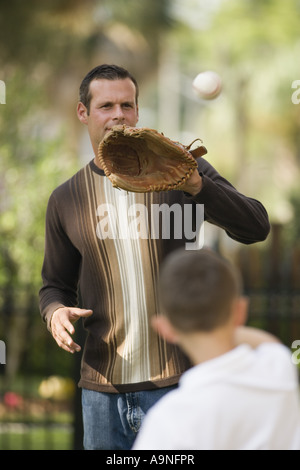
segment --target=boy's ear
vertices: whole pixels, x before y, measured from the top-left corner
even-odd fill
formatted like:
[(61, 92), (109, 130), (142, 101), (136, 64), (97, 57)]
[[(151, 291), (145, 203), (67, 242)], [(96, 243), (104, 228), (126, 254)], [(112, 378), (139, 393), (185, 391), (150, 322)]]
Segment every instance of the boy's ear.
[(249, 298), (247, 297), (242, 296), (235, 300), (234, 306), (235, 324), (237, 326), (241, 326), (245, 325), (247, 320), (248, 316)]
[(178, 341), (178, 336), (176, 331), (168, 319), (168, 318), (161, 314), (158, 315), (152, 318), (151, 322), (152, 326), (157, 333), (163, 338), (167, 341), (171, 343), (177, 343)]

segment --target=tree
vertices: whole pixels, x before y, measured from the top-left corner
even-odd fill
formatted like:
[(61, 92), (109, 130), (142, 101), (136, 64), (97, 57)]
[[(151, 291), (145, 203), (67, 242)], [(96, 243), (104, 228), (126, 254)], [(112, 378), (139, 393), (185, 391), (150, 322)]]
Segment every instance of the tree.
[[(0, 107), (1, 144), (0, 153), (2, 171), (0, 177), (0, 324), (1, 338), (9, 341), (6, 371), (11, 379), (18, 370), (27, 353), (33, 315), (40, 326), (38, 311), (38, 292), (41, 282), (40, 276), (44, 247), (44, 222), (47, 200), (52, 190), (78, 169), (79, 125), (75, 112), (79, 84), (85, 73), (96, 64), (107, 61), (120, 62), (131, 70), (139, 80), (155, 72), (160, 36), (168, 30), (168, 0), (128, 0), (124, 1), (108, 0), (50, 0), (46, 2), (31, 0), (24, 2), (17, 0), (0, 0), (0, 78), (6, 84), (6, 104)], [(38, 336), (34, 344), (40, 344)], [(153, 27), (158, 32), (152, 35)]]

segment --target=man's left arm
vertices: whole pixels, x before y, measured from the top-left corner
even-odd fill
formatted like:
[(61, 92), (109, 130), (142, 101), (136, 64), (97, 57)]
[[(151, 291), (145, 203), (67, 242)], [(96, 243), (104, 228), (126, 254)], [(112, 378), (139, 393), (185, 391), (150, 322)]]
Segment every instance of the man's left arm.
[(246, 196), (238, 191), (235, 187), (224, 178), (204, 159), (200, 158), (198, 161), (198, 168), (187, 182), (181, 189), (186, 193), (197, 203), (204, 204), (204, 210), (205, 220), (224, 229), (230, 238), (245, 244), (251, 244), (256, 242), (263, 241), (267, 238), (270, 230), (270, 225), (267, 212), (263, 205), (257, 200)]

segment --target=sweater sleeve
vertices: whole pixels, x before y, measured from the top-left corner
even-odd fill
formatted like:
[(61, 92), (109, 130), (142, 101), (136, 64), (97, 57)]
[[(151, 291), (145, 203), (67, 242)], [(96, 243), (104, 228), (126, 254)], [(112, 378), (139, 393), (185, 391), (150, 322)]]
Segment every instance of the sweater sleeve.
[(43, 285), (39, 292), (40, 313), (43, 319), (47, 324), (48, 329), (53, 312), (59, 307), (68, 306), (76, 306), (78, 302), (77, 296), (79, 272), (81, 261), (81, 255), (71, 242), (64, 230), (60, 219), (58, 205), (53, 192), (49, 199), (46, 214), (45, 243), (45, 252), (42, 270), (42, 277)]
[(270, 225), (267, 212), (263, 205), (257, 200), (246, 196), (237, 191), (235, 187), (224, 178), (204, 159), (198, 159), (198, 169), (203, 181), (203, 186), (199, 194), (193, 197), (194, 201), (204, 205), (205, 220), (224, 229), (228, 236), (234, 240), (246, 244), (250, 244), (265, 240), (269, 233), (270, 229)]

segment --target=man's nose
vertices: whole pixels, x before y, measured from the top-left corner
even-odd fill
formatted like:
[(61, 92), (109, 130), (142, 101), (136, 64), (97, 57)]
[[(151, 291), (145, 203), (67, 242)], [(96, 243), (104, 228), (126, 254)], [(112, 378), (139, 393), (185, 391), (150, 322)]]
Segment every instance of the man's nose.
[(121, 106), (115, 106), (114, 110), (113, 119), (116, 120), (122, 121), (124, 118), (124, 114), (123, 110)]

